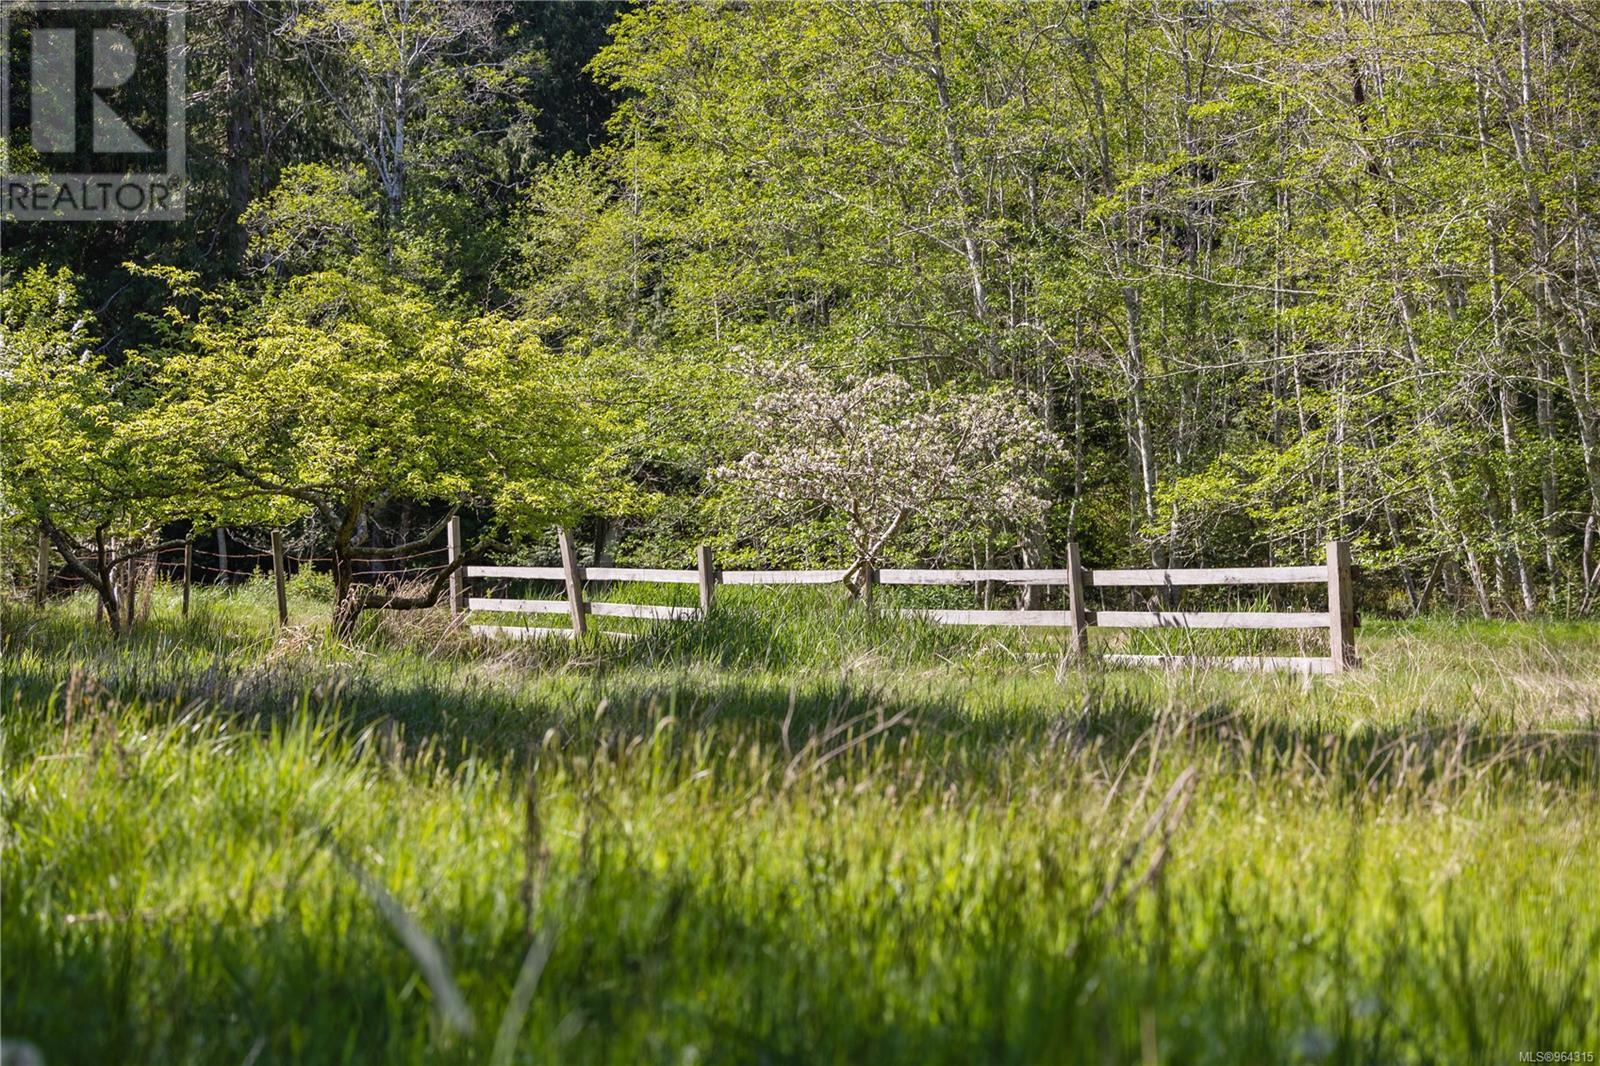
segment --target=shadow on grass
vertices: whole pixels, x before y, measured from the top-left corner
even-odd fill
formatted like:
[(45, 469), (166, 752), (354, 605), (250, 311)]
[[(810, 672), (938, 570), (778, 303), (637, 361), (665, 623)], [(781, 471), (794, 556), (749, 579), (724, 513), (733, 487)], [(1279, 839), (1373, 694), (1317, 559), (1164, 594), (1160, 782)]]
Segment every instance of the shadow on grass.
[[(933, 788), (1004, 774), (1020, 763), (1092, 761), (1108, 779), (1125, 764), (1191, 763), (1228, 776), (1306, 779), (1330, 797), (1358, 802), (1399, 793), (1430, 796), (1476, 783), (1592, 788), (1600, 778), (1600, 729), (1535, 729), (1487, 716), (1445, 724), (1419, 708), (1407, 719), (1366, 725), (1241, 710), (1237, 699), (1198, 691), (1180, 706), (1138, 677), (1086, 668), (1060, 678), (985, 673), (968, 633), (840, 606), (836, 590), (812, 590), (766, 611), (759, 603), (725, 605), (701, 625), (653, 626), (628, 646), (604, 639), (491, 645), (439, 624), (420, 653), (407, 630), (376, 630), (364, 649), (339, 646), (311, 627), (282, 634), (241, 623), (225, 604), (202, 603), (187, 619), (158, 616), (121, 643), (66, 612), (6, 606), (2, 616), (9, 760), (23, 758), (73, 700), (98, 692), (158, 719), (200, 713), (268, 726), (312, 711), (357, 736), (378, 724), (454, 763), (469, 759), (515, 762), (554, 739), (565, 749), (599, 748), (653, 736), (666, 717), (675, 720), (673, 744), (706, 742), (730, 752), (758, 741), (776, 765), (786, 765), (805, 749), (912, 759)], [(914, 675), (966, 653), (968, 673)]]

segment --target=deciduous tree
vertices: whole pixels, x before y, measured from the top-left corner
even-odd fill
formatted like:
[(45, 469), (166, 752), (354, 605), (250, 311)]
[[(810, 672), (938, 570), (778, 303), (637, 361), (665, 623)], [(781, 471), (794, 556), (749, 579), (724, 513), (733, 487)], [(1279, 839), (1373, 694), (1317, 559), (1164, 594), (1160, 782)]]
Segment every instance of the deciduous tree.
[(714, 479), (736, 496), (752, 519), (767, 524), (824, 518), (840, 518), (849, 538), (853, 561), (846, 579), (854, 594), (870, 588), (870, 569), (877, 567), (895, 538), (914, 529), (925, 535), (1040, 523), (1045, 511), (1043, 465), (1060, 452), (1060, 442), (1041, 423), (1024, 397), (1009, 389), (972, 392), (919, 390), (892, 372), (835, 382), (804, 363), (766, 365), (750, 376), (756, 392), (748, 410), (747, 429), (758, 442), (754, 450), (713, 472)]

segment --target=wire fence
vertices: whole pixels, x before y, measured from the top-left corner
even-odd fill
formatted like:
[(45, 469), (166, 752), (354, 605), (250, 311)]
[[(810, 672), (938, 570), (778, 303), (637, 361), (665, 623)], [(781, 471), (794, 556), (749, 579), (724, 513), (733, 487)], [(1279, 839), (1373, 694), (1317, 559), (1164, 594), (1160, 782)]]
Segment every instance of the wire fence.
[[(332, 580), (336, 559), (327, 547), (306, 545), (297, 551), (283, 545), (280, 565), (270, 544), (273, 532), (263, 529), (269, 544), (261, 544), (256, 537), (230, 528), (225, 531), (205, 531), (185, 543), (169, 544), (115, 564), (109, 576), (118, 600), (125, 599), (128, 587), (142, 588), (158, 578), (187, 589), (193, 586), (235, 586), (262, 580), (288, 581), (306, 573)], [(452, 548), (446, 544), (412, 550), (388, 558), (359, 558), (366, 551), (387, 552), (393, 550), (380, 545), (358, 549), (345, 561), (352, 581), (361, 585), (396, 588), (434, 579), (450, 561)], [(32, 575), (36, 597), (70, 595), (92, 588), (93, 582), (67, 564), (52, 544), (42, 543), (37, 571)], [(108, 547), (108, 555), (119, 556), (138, 545), (119, 544)], [(91, 569), (98, 570), (99, 560), (92, 552), (81, 559)]]

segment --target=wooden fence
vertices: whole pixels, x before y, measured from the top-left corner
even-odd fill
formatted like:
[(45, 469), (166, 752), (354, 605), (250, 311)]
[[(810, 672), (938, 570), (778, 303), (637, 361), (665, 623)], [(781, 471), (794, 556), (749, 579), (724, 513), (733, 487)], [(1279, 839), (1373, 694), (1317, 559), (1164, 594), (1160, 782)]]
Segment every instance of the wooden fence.
[[(474, 634), (525, 639), (550, 636), (583, 637), (588, 630), (589, 616), (678, 621), (702, 619), (710, 609), (716, 580), (709, 547), (698, 548), (696, 570), (617, 567), (583, 567), (577, 561), (577, 553), (569, 531), (559, 531), (561, 567), (467, 566), (458, 571), (464, 580), (452, 583), (451, 596), (452, 610), (568, 615), (569, 627), (524, 627), (472, 624)], [(626, 581), (695, 584), (699, 590), (699, 607), (650, 605), (589, 601), (584, 595), (584, 583)], [(465, 595), (464, 581), (473, 578), (504, 578), (559, 581), (565, 584), (566, 600), (556, 600), (477, 597)], [(452, 560), (460, 537), (451, 535)], [(606, 635), (625, 638), (632, 635), (612, 631)]]
[[(1065, 568), (1046, 570), (880, 570), (873, 576), (883, 585), (954, 585), (989, 580), (1020, 585), (1065, 586), (1069, 593), (1066, 610), (902, 610), (945, 624), (1063, 627), (1070, 631), (1070, 650), (1079, 656), (1088, 654), (1088, 629), (1170, 629), (1327, 630), (1330, 651), (1327, 656), (1240, 656), (1224, 657), (1112, 654), (1101, 656), (1103, 661), (1126, 665), (1182, 665), (1201, 664), (1250, 669), (1288, 669), (1308, 673), (1340, 672), (1357, 664), (1354, 639), (1355, 620), (1349, 547), (1338, 540), (1326, 545), (1326, 565), (1179, 569), (1084, 569), (1076, 545), (1067, 546)], [(1094, 610), (1087, 605), (1087, 591), (1092, 588), (1137, 588), (1218, 587), (1326, 583), (1328, 608), (1317, 611), (1224, 611)]]
[[(1327, 544), (1325, 564), (1304, 566), (1090, 570), (1082, 567), (1077, 545), (1067, 545), (1064, 567), (1053, 569), (878, 569), (868, 574), (868, 584), (912, 586), (960, 585), (987, 582), (1067, 588), (1068, 602), (1064, 610), (980, 610), (904, 608), (900, 613), (952, 625), (1057, 627), (1068, 630), (1070, 653), (1087, 656), (1089, 628), (1192, 630), (1327, 630), (1328, 656), (1199, 656), (1104, 654), (1102, 661), (1126, 665), (1210, 665), (1250, 669), (1284, 669), (1307, 673), (1340, 672), (1357, 664), (1349, 545), (1336, 540)], [(475, 634), (519, 638), (585, 635), (589, 616), (679, 621), (703, 619), (711, 609), (716, 585), (810, 585), (839, 583), (851, 572), (845, 569), (772, 571), (715, 569), (710, 548), (699, 546), (695, 570), (580, 566), (570, 534), (560, 531), (561, 567), (463, 566), (451, 588), (452, 611), (568, 615), (569, 625), (562, 628), (473, 624)], [(1227, 587), (1326, 583), (1327, 609), (1310, 611), (1261, 611), (1095, 610), (1086, 605), (1088, 589), (1129, 588)], [(694, 584), (699, 588), (699, 607), (592, 602), (584, 597), (584, 583), (626, 581)], [(465, 581), (475, 578), (563, 581), (567, 592), (564, 601), (467, 596)], [(451, 526), (451, 559), (459, 549), (459, 532)]]
[[(868, 572), (866, 585), (951, 586), (988, 582), (1025, 586), (1066, 587), (1068, 604), (1064, 610), (1003, 610), (904, 608), (899, 612), (942, 624), (1063, 628), (1069, 632), (1068, 652), (1087, 656), (1089, 628), (1189, 630), (1327, 630), (1328, 656), (1205, 656), (1105, 654), (1102, 661), (1128, 665), (1216, 665), (1235, 668), (1286, 669), (1309, 673), (1340, 672), (1357, 665), (1350, 551), (1345, 541), (1329, 541), (1324, 564), (1301, 566), (1085, 570), (1076, 544), (1067, 545), (1063, 567), (1052, 569), (879, 569)], [(854, 571), (847, 569), (765, 571), (716, 569), (709, 546), (698, 547), (695, 569), (581, 566), (569, 531), (560, 530), (561, 567), (461, 566), (450, 577), (449, 600), (452, 615), (474, 612), (567, 615), (568, 625), (561, 628), (472, 624), (474, 634), (519, 638), (585, 635), (590, 617), (614, 617), (661, 621), (700, 620), (710, 611), (717, 585), (818, 585), (842, 582)], [(1301, 611), (1098, 610), (1086, 604), (1089, 589), (1268, 586), (1326, 584), (1326, 609)], [(664, 606), (588, 600), (584, 594), (584, 583), (622, 581), (697, 585), (699, 606)], [(565, 600), (469, 597), (466, 583), (474, 578), (560, 581), (566, 588)], [(279, 625), (287, 625), (287, 555), (281, 532), (270, 533), (270, 553)], [(50, 545), (41, 532), (37, 549), (36, 601), (43, 604), (51, 580)], [(183, 614), (188, 615), (195, 544), (185, 541), (181, 571)], [(460, 559), (463, 544), (459, 517), (447, 523), (446, 557), (451, 564)], [(123, 572), (123, 600), (132, 606), (135, 574), (131, 561)], [(633, 634), (611, 631), (606, 635), (625, 638)]]

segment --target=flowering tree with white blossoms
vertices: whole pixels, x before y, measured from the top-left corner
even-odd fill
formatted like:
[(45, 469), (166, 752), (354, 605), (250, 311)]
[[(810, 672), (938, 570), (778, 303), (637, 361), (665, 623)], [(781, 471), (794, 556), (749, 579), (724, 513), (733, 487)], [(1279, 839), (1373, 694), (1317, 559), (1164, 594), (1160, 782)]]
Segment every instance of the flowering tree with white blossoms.
[(1061, 442), (1033, 412), (1021, 392), (999, 389), (977, 392), (918, 390), (894, 373), (834, 381), (806, 364), (765, 364), (749, 374), (758, 391), (749, 408), (748, 425), (759, 445), (740, 460), (713, 470), (713, 476), (756, 520), (775, 525), (807, 518), (838, 516), (848, 531), (855, 559), (845, 579), (853, 597), (871, 588), (869, 577), (894, 539), (912, 525), (935, 535), (1011, 522), (1026, 528), (1041, 522), (1048, 507), (1042, 475), (1047, 463), (1061, 454)]

